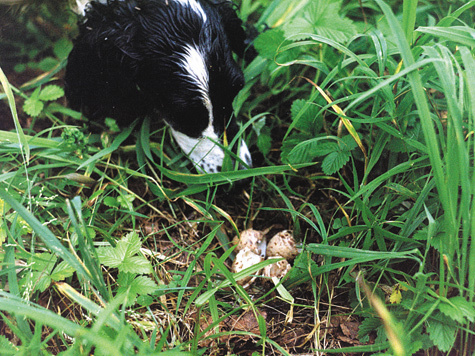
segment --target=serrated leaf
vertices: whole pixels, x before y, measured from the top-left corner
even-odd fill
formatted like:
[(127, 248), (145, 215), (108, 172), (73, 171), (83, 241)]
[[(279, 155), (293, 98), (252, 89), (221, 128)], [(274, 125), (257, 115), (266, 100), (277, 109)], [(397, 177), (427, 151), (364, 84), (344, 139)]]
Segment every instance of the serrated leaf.
[(147, 274), (152, 272), (152, 268), (151, 264), (145, 257), (139, 256), (132, 256), (134, 257), (129, 257), (124, 260), (118, 267), (119, 271), (127, 273)]
[(334, 142), (322, 142), (315, 148), (314, 152), (316, 156), (325, 156), (331, 153), (339, 150), (338, 144)]
[(73, 275), (75, 271), (67, 262), (63, 261), (56, 266), (51, 274), (51, 279), (55, 281), (61, 281), (68, 277), (72, 276)]
[(116, 198), (108, 196), (103, 199), (103, 204), (109, 207), (114, 207), (118, 208), (120, 205)]
[(119, 273), (117, 281), (120, 288), (121, 287), (127, 288), (132, 282), (136, 275), (131, 273)]
[(51, 70), (56, 67), (59, 63), (60, 62), (56, 59), (52, 57), (45, 57), (45, 58), (41, 60), (38, 64), (38, 68), (43, 71), (46, 72)]
[(35, 117), (39, 116), (42, 111), (44, 107), (44, 103), (41, 101), (37, 99), (33, 98), (29, 98), (24, 102), (23, 109), (29, 116)]
[(120, 204), (123, 209), (126, 209), (130, 211), (133, 211), (133, 206), (132, 202), (135, 200), (135, 196), (132, 194), (121, 194), (121, 195), (117, 197), (117, 200)]
[(141, 242), (140, 238), (136, 232), (130, 232), (120, 241), (122, 241), (127, 243), (127, 247), (126, 256), (129, 257), (134, 255), (140, 252)]
[(305, 141), (309, 139), (309, 136), (303, 133), (293, 133), (283, 141), (281, 148), (281, 158), (283, 162), (288, 162), (289, 160), (288, 155), (289, 157), (290, 152), (300, 143)]
[(291, 112), (292, 121), (298, 120), (295, 124), (295, 128), (299, 129), (305, 132), (313, 133), (317, 133), (321, 131), (323, 125), (323, 121), (316, 118), (319, 111), (319, 107), (314, 104), (302, 99), (297, 99), (292, 103)]
[(365, 336), (370, 334), (373, 331), (382, 326), (382, 322), (381, 319), (372, 317), (368, 317), (363, 320), (360, 325), (358, 331), (358, 337), (361, 338)]
[(115, 248), (111, 247), (105, 247), (97, 249), (98, 256), (102, 264), (112, 268), (118, 268), (120, 272), (129, 273), (149, 273), (153, 270), (150, 263), (144, 256), (134, 256), (140, 252), (141, 242), (137, 233), (131, 232), (121, 239), (117, 244)]
[(344, 135), (339, 141), (339, 146), (341, 150), (350, 151), (356, 148), (358, 145), (355, 140), (351, 135)]
[(263, 128), (258, 136), (257, 143), (257, 145), (261, 153), (265, 156), (269, 153), (272, 146), (272, 139), (270, 135), (270, 132), (266, 132), (269, 130), (264, 130), (267, 128)]
[(123, 261), (123, 257), (115, 248), (111, 247), (102, 247), (97, 249), (97, 253), (101, 263), (106, 266), (108, 267), (115, 268), (119, 266), (122, 262)]
[(67, 58), (73, 47), (73, 45), (71, 41), (66, 38), (62, 38), (56, 42), (53, 48), (53, 51), (55, 55), (58, 59), (63, 59)]
[(285, 36), (297, 40), (308, 38), (308, 34), (316, 34), (341, 43), (346, 41), (356, 34), (356, 27), (350, 19), (344, 18), (338, 14), (342, 6), (342, 0), (329, 0), (325, 1), (313, 1), (307, 6), (302, 16), (295, 17), (293, 20), (283, 26), (285, 32)]
[(439, 304), (439, 309), (443, 314), (452, 319), (462, 324), (466, 323), (468, 321), (473, 322), (475, 318), (475, 309), (474, 304), (468, 301), (461, 296), (457, 296), (449, 299), (448, 302), (443, 302)]
[(285, 40), (284, 33), (281, 29), (273, 29), (266, 31), (262, 33), (256, 38), (254, 42), (254, 46), (260, 55), (261, 56), (268, 59), (272, 59), (274, 58), (279, 47)]
[(53, 101), (58, 99), (63, 96), (64, 96), (64, 90), (60, 87), (56, 85), (49, 85), (45, 87), (44, 87), (39, 94), (39, 99), (43, 101)]
[(4, 335), (0, 335), (0, 350), (2, 350), (7, 355), (15, 355), (18, 350)]
[[(305, 140), (305, 141), (296, 143), (296, 144), (289, 153), (287, 157), (288, 161), (292, 164), (296, 164), (310, 162), (316, 157), (324, 155), (333, 152), (338, 149), (338, 145), (333, 142), (325, 142), (320, 139), (322, 138), (313, 138), (315, 139)], [(290, 141), (285, 143), (289, 144), (296, 141)]]
[(146, 276), (137, 276), (133, 281), (131, 285), (131, 289), (132, 289), (134, 293), (136, 293), (140, 295), (153, 293), (158, 287), (158, 285), (150, 278)]
[(455, 341), (457, 329), (455, 323), (451, 320), (442, 315), (440, 312), (434, 312), (431, 318), (428, 319), (426, 329), (429, 334), (429, 337), (434, 344), (434, 345), (438, 347), (440, 351), (446, 352), (450, 350), (453, 345)]
[(29, 275), (29, 279), (32, 283), (34, 288), (34, 290), (39, 290), (37, 291), (43, 292), (49, 287), (52, 281), (51, 277), (50, 276), (47, 271), (43, 272), (33, 272)]
[(322, 162), (322, 168), (323, 172), (327, 175), (331, 175), (335, 173), (341, 169), (348, 161), (350, 157), (350, 153), (347, 151), (334, 151), (326, 156)]
[(152, 293), (156, 291), (158, 287), (154, 281), (148, 277), (144, 276), (137, 276), (131, 273), (119, 273), (118, 284), (119, 282), (119, 287), (117, 291), (118, 294), (127, 293), (127, 305), (129, 306), (134, 305), (138, 295), (143, 295)]
[(32, 256), (32, 269), (36, 271), (50, 273), (52, 270), (57, 260), (56, 256), (50, 253), (36, 253), (36, 254)]

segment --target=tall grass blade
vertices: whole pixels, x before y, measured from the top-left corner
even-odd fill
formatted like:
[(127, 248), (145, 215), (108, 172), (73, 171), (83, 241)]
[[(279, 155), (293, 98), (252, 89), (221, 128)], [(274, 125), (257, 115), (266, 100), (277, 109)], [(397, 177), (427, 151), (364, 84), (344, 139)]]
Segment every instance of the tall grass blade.
[(16, 134), (19, 142), (21, 151), (24, 156), (24, 161), (26, 165), (30, 161), (30, 150), (25, 136), (22, 128), (19, 122), (18, 115), (16, 108), (16, 104), (10, 84), (6, 76), (0, 67), (0, 81), (3, 87), (3, 89), (7, 98), (12, 116), (15, 126), (16, 130)]
[(415, 25), (418, 0), (403, 0), (403, 9), (402, 26), (406, 38), (409, 43), (412, 44), (413, 38), (413, 34)]

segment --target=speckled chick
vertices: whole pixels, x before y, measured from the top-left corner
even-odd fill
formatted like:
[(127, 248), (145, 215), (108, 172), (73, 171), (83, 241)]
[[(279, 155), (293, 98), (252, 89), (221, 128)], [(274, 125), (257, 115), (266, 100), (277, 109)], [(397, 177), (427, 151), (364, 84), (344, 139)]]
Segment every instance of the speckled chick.
[[(247, 247), (245, 247), (238, 252), (233, 262), (231, 270), (233, 273), (237, 273), (264, 260), (264, 258), (257, 254)], [(237, 283), (241, 285), (245, 288), (247, 288), (253, 283), (256, 278), (255, 276), (247, 276), (237, 281)], [(259, 275), (261, 271), (257, 271), (252, 275)]]
[[(282, 260), (277, 262), (270, 265), (265, 266), (263, 270), (263, 276), (269, 278), (276, 277), (279, 279), (283, 278), (290, 270), (291, 266), (287, 260)], [(278, 258), (282, 256), (271, 256), (267, 259), (274, 258)]]
[(266, 241), (264, 237), (265, 232), (260, 231), (252, 229), (248, 229), (241, 232), (240, 238), (236, 236), (233, 240), (233, 243), (237, 244), (236, 249), (235, 247), (235, 252), (238, 252), (246, 248), (250, 249), (254, 253), (263, 257), (265, 257), (266, 247)]
[(290, 231), (286, 230), (283, 230), (272, 237), (267, 245), (266, 256), (279, 256), (283, 257), (287, 260), (293, 260), (297, 256), (299, 252), (295, 244), (295, 241)]

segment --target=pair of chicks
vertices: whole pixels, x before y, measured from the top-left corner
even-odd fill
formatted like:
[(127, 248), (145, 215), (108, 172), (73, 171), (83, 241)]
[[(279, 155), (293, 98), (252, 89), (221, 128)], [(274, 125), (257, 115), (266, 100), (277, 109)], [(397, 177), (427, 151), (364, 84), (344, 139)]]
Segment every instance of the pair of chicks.
[(291, 266), (290, 262), (298, 255), (299, 251), (296, 245), (293, 235), (287, 230), (283, 230), (276, 234), (267, 243), (265, 236), (269, 230), (263, 231), (250, 229), (242, 231), (240, 238), (236, 237), (233, 242), (236, 246), (234, 251), (237, 253), (232, 265), (232, 272), (237, 273), (266, 259), (270, 259), (285, 258), (266, 266), (262, 270), (257, 272), (256, 275), (251, 275), (238, 280), (237, 283), (241, 285), (247, 290), (256, 279), (256, 276), (261, 274), (268, 279), (275, 277), (279, 279), (283, 278), (290, 270)]

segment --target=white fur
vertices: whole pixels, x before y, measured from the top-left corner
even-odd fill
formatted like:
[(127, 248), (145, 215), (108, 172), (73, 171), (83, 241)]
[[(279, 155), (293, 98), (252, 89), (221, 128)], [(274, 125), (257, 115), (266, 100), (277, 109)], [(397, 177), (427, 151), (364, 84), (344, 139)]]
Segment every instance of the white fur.
[(193, 138), (173, 129), (171, 129), (173, 136), (183, 151), (195, 165), (202, 168), (207, 173), (214, 173), (218, 172), (222, 166), (224, 158), (224, 151), (217, 145), (214, 143), (220, 141), (210, 124), (203, 133), (203, 136), (199, 138)]
[[(76, 8), (72, 10), (80, 15), (85, 16), (85, 12), (88, 5), (91, 1), (92, 0), (76, 0)], [(100, 3), (105, 4), (107, 3), (107, 0), (95, 0)]]
[(209, 74), (205, 60), (203, 55), (200, 50), (195, 47), (191, 45), (188, 45), (184, 48), (183, 59), (181, 64), (186, 76), (187, 76), (192, 84), (197, 87), (202, 96), (205, 106), (209, 112), (212, 112), (211, 101), (209, 97)]
[[(190, 8), (195, 12), (202, 18), (203, 22), (207, 22), (207, 17), (204, 11), (199, 3), (195, 0), (174, 0), (182, 5)], [(75, 12), (83, 16), (85, 15), (85, 11), (89, 2), (91, 2), (91, 0), (76, 0), (76, 9), (74, 9)], [(105, 4), (108, 0), (96, 0), (97, 2)]]
[[(176, 141), (182, 150), (197, 167), (201, 167), (202, 170), (207, 173), (216, 173), (220, 171), (222, 167), (225, 155), (223, 149), (214, 142), (219, 142), (219, 138), (213, 130), (212, 126), (210, 124), (203, 132), (202, 137), (198, 138), (193, 138), (186, 135), (173, 129), (171, 129), (173, 135)], [(245, 168), (252, 167), (252, 162), (249, 150), (244, 140), (240, 140), (239, 153), (239, 157), (248, 167), (241, 165), (241, 168)]]
[[(250, 152), (245, 141), (241, 139), (239, 149), (239, 157), (249, 168), (252, 167), (252, 160)], [(246, 168), (248, 167), (243, 167)]]
[(173, 0), (185, 6), (189, 7), (198, 14), (202, 18), (203, 22), (206, 22), (207, 21), (207, 17), (204, 11), (199, 3), (195, 0)]

